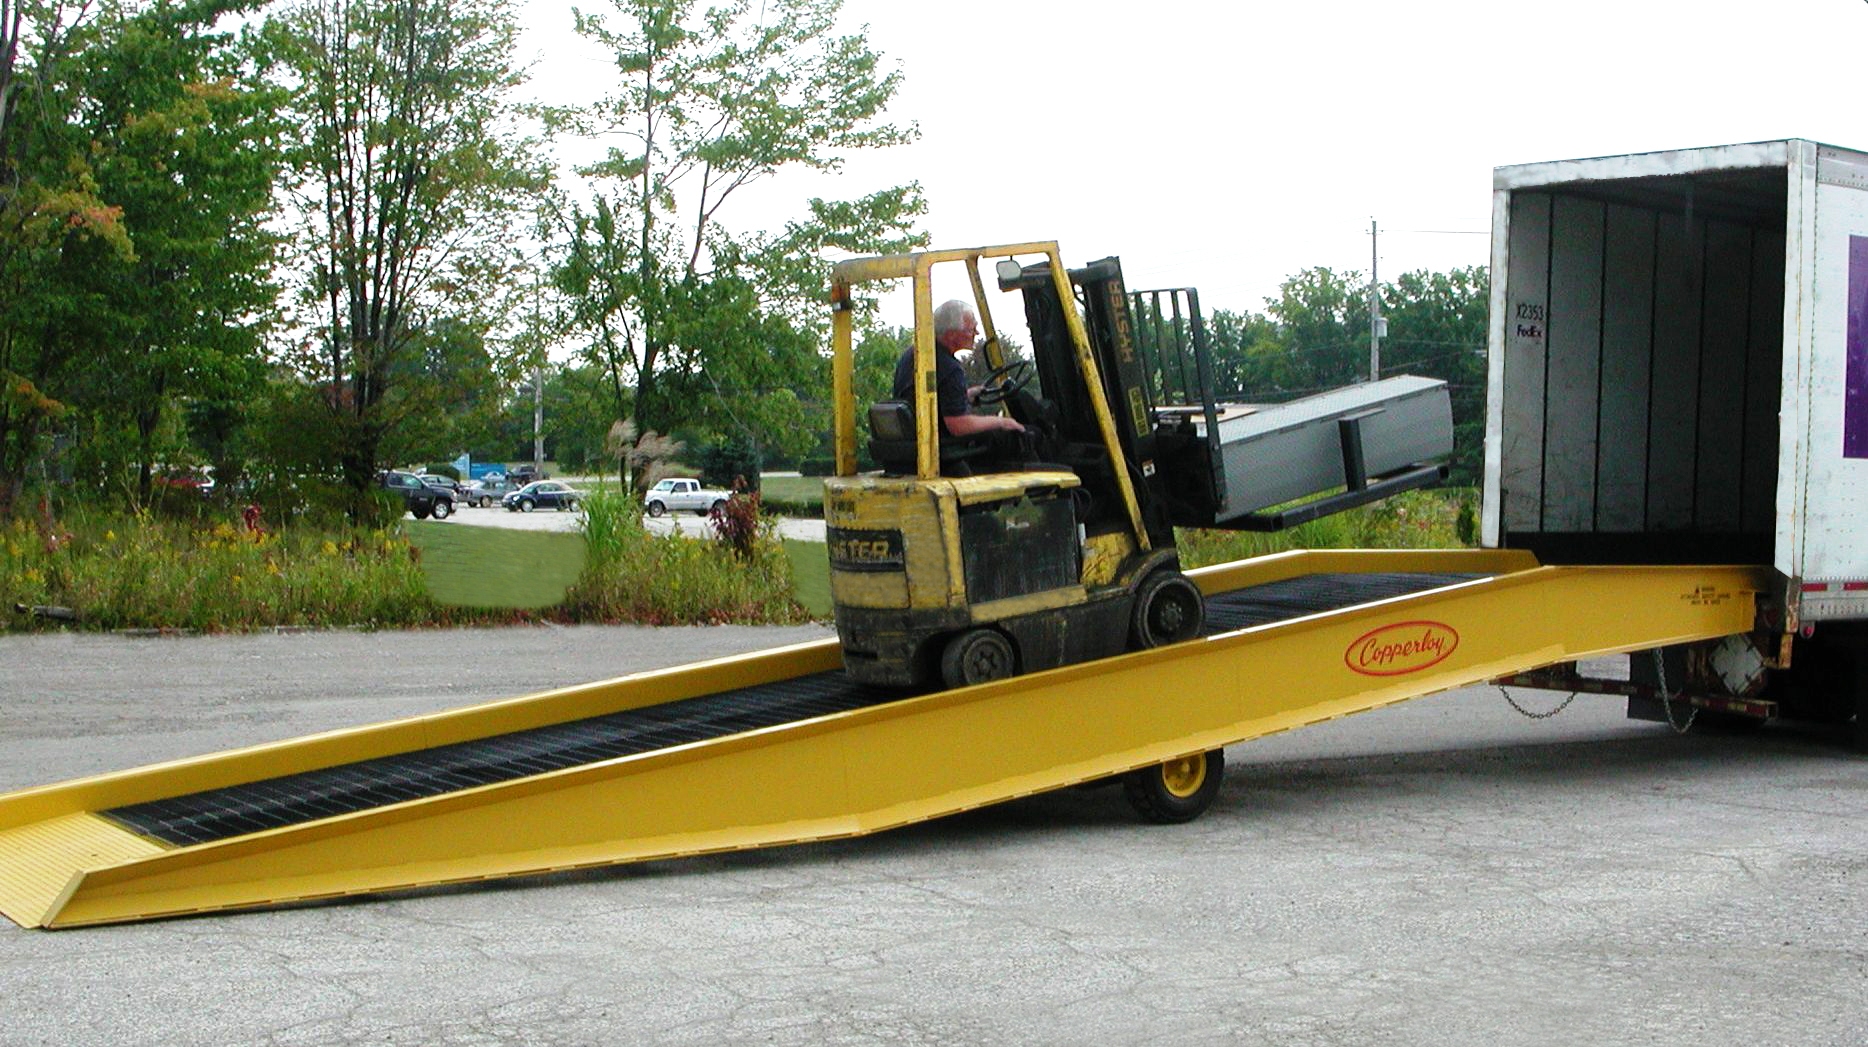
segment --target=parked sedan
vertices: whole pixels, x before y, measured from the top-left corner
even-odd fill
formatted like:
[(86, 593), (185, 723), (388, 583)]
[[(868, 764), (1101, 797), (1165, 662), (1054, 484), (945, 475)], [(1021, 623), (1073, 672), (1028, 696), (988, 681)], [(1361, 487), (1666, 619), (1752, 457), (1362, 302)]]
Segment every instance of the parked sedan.
[(508, 511), (529, 512), (536, 508), (556, 508), (562, 510), (575, 510), (583, 496), (581, 492), (557, 481), (536, 481), (504, 496), (502, 503)]
[(519, 489), (520, 485), (514, 483), (502, 477), (498, 478), (484, 478), (466, 485), (462, 490), (462, 499), (468, 504), (484, 508), (502, 504), (505, 496)]

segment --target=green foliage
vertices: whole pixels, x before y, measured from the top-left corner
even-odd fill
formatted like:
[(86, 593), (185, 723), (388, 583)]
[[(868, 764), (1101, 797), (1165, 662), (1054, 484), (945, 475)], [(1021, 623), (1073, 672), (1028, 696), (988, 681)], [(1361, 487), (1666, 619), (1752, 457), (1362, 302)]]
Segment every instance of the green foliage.
[(484, 350), (483, 335), (513, 307), (511, 297), (526, 283), (514, 243), (516, 219), (546, 181), (532, 142), (520, 133), (513, 93), (523, 79), (512, 60), (518, 29), (508, 0), (300, 0), (266, 23), (270, 72), (290, 96), (283, 115), (301, 132), (288, 151), (298, 264), (302, 278), (299, 323), (306, 336), (291, 362), (320, 389), (345, 482), (361, 496), (383, 460), (423, 449), (407, 436), (415, 419), (433, 415), (435, 398), (451, 388), (433, 381), (438, 371), (451, 375)]
[(1454, 488), (1409, 491), (1367, 506), (1328, 516), (1282, 532), (1267, 533), (1219, 530), (1176, 529), (1182, 564), (1191, 568), (1298, 549), (1349, 549), (1360, 548), (1427, 549), (1458, 548), (1472, 545), (1458, 533), (1458, 520), (1462, 512), (1469, 513), (1473, 491)]
[(816, 353), (826, 250), (894, 251), (923, 242), (912, 226), (925, 207), (917, 185), (890, 188), (850, 201), (809, 200), (806, 214), (776, 234), (736, 234), (722, 220), (727, 203), (745, 187), (787, 168), (838, 170), (849, 151), (911, 142), (916, 130), (884, 122), (882, 112), (900, 86), (900, 73), (886, 69), (863, 35), (837, 32), (838, 0), (736, 0), (703, 9), (691, 0), (613, 0), (612, 12), (578, 12), (578, 30), (614, 51), (623, 78), (614, 92), (568, 119), (574, 128), (628, 142), (587, 171), (600, 185), (591, 202), (562, 207), (564, 244), (553, 277), (566, 302), (570, 329), (583, 340), (589, 364), (603, 371), (612, 420), (633, 418), (643, 432), (695, 428), (707, 437), (740, 436), (790, 458), (807, 452), (822, 419), (823, 366)]
[(649, 533), (644, 526), (635, 500), (606, 488), (592, 493), (585, 501), (586, 560), (584, 572), (565, 599), (566, 611), (581, 621), (632, 621), (646, 624), (787, 623), (807, 620), (810, 614), (793, 599), (789, 560), (768, 528), (761, 528), (743, 557), (724, 544)]
[(114, 449), (110, 466), (138, 465), (129, 497), (146, 501), (157, 460), (178, 448), (177, 410), (180, 399), (237, 396), (258, 379), (258, 340), (270, 311), (271, 236), (263, 229), (278, 158), (275, 98), (250, 79), (250, 49), (212, 26), (242, 3), (106, 2), (96, 4), (24, 3), (0, 27), (0, 382), (0, 515), (12, 504), (53, 426), (94, 438)]
[(704, 447), (699, 454), (702, 481), (705, 485), (728, 490), (758, 491), (760, 484), (760, 476), (763, 460), (759, 449), (748, 441), (729, 439)]
[[(85, 629), (150, 628), (220, 631), (272, 626), (415, 625), (440, 618), (425, 592), (415, 554), (406, 538), (392, 530), (247, 532), (236, 520), (177, 521), (145, 515), (79, 514), (56, 525), (20, 517), (0, 531), (0, 603), (69, 607)], [(32, 627), (35, 621), (14, 618), (13, 627)]]

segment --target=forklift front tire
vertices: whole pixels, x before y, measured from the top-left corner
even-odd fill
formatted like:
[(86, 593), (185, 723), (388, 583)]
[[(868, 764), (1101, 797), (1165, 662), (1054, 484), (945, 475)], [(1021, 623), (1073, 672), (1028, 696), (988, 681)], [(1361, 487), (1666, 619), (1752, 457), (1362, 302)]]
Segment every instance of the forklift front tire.
[(1122, 776), (1125, 793), (1131, 805), (1144, 820), (1159, 824), (1183, 823), (1196, 818), (1208, 808), (1218, 793), (1224, 774), (1224, 752), (1220, 748), (1203, 753), (1198, 753), (1131, 771)]
[(1200, 633), (1204, 620), (1204, 600), (1198, 587), (1177, 570), (1161, 569), (1149, 575), (1136, 590), (1131, 627), (1132, 647), (1139, 651), (1195, 638)]
[(948, 688), (957, 688), (1010, 677), (1016, 672), (1015, 654), (1010, 640), (998, 631), (988, 628), (977, 628), (961, 633), (946, 643), (940, 661), (941, 678)]

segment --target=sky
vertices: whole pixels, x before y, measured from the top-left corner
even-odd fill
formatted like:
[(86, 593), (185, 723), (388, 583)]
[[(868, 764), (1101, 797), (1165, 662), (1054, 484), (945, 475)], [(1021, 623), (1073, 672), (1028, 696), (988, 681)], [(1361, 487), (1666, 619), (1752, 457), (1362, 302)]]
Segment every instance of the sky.
[[(777, 176), (735, 204), (729, 225), (776, 229), (811, 196), (847, 198), (918, 179), (930, 204), (924, 225), (938, 248), (1057, 239), (1068, 265), (1119, 254), (1130, 287), (1198, 286), (1207, 309), (1261, 310), (1285, 277), (1315, 265), (1367, 273), (1371, 260), (1370, 220), (1380, 223), (1378, 275), (1487, 263), (1492, 169), (1500, 165), (1794, 137), (1868, 149), (1868, 99), (1860, 72), (1868, 22), (1865, 0), (1766, 0), (1759, 2), (1420, 0), (1414, 3), (999, 0), (846, 0), (842, 22), (906, 74), (889, 118), (919, 125), (916, 144), (851, 156), (840, 175)], [(526, 0), (524, 45), (539, 61), (533, 85), (541, 99), (567, 104), (599, 96), (614, 78), (605, 55), (574, 36), (564, 0)]]

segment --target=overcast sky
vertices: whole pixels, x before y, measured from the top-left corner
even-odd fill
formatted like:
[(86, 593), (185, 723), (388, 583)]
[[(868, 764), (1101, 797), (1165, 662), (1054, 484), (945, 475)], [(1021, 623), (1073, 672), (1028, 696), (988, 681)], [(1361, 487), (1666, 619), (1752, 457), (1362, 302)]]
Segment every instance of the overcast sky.
[[(777, 227), (810, 195), (849, 197), (918, 178), (931, 205), (925, 224), (938, 248), (1055, 238), (1070, 265), (1117, 253), (1133, 288), (1193, 284), (1209, 308), (1260, 309), (1284, 277), (1309, 266), (1368, 271), (1371, 217), (1380, 223), (1380, 276), (1487, 262), (1491, 172), (1496, 165), (1793, 137), (1868, 149), (1868, 97), (1862, 72), (1868, 16), (1865, 0), (1771, 0), (1763, 2), (1428, 0), (1412, 3), (1063, 2), (846, 0), (844, 20), (906, 74), (890, 117), (920, 125), (916, 145), (852, 157), (839, 178), (774, 178), (736, 208), (731, 225)], [(525, 46), (541, 58), (535, 89), (557, 103), (596, 97), (613, 81), (613, 68), (569, 31), (569, 2), (529, 0)]]

